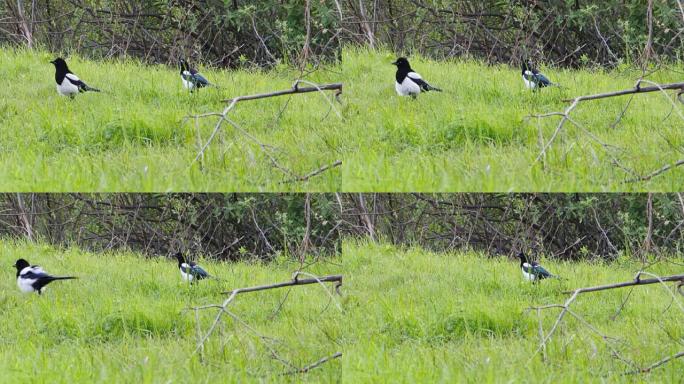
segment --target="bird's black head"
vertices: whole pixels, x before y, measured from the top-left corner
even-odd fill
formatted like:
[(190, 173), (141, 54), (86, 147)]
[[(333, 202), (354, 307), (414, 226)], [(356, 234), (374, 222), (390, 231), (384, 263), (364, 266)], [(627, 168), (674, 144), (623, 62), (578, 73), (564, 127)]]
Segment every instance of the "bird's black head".
[(13, 266), (17, 269), (17, 273), (18, 272), (25, 268), (30, 266), (30, 264), (24, 259), (18, 259), (14, 265)]
[(528, 262), (528, 259), (526, 255), (521, 251), (522, 252), (519, 252), (517, 257), (521, 260), (521, 264), (522, 263)]
[(523, 57), (522, 59), (521, 57), (521, 69), (523, 73), (529, 70), (531, 72), (533, 67), (531, 61), (528, 59)]
[(401, 57), (391, 64), (398, 66), (397, 67), (401, 69), (402, 68), (410, 69), (410, 65), (407, 59), (403, 57)]
[(174, 257), (178, 260), (179, 264), (179, 265), (185, 262), (185, 258), (183, 254), (179, 251), (180, 252), (175, 253)]
[(68, 67), (66, 62), (63, 58), (59, 57), (50, 62), (51, 63), (58, 69), (61, 69), (68, 70)]
[(179, 66), (181, 74), (184, 71), (189, 70), (189, 65), (187, 61), (185, 59), (181, 58), (180, 60), (179, 58)]

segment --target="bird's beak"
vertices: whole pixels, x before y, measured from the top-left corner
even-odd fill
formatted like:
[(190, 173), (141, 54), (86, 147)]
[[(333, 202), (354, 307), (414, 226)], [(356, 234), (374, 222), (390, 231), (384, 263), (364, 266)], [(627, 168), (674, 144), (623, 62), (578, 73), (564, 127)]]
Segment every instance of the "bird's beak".
[(399, 62), (395, 61), (390, 64), (394, 65), (398, 65), (398, 63)]

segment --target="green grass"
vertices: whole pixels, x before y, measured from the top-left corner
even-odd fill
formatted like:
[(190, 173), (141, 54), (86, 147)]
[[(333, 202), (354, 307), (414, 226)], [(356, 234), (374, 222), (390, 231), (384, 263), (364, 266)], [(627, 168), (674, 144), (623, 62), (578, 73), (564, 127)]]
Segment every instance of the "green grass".
[[(463, 60), (437, 62), (410, 56), (412, 67), (431, 83), (446, 91), (422, 94), (415, 100), (396, 96), (393, 79), (396, 68), (390, 64), (396, 56), (387, 52), (348, 47), (343, 52), (343, 72), (348, 130), (357, 140), (358, 149), (344, 158), (343, 189), (347, 191), (535, 191), (678, 191), (684, 183), (684, 171), (675, 169), (647, 182), (625, 183), (632, 176), (612, 164), (607, 152), (584, 132), (568, 124), (547, 153), (545, 164), (533, 162), (541, 150), (539, 131), (543, 132), (544, 140), (549, 140), (559, 121), (558, 116), (537, 120), (525, 116), (564, 110), (569, 104), (561, 100), (577, 96), (631, 88), (641, 72), (625, 69), (612, 72), (540, 68), (554, 81), (562, 84), (563, 88), (550, 88), (534, 93), (524, 89), (519, 69), (501, 65), (489, 66), (475, 61)], [(624, 165), (643, 175), (682, 158), (681, 147), (684, 142), (684, 122), (672, 108), (672, 104), (659, 93), (636, 95), (621, 123), (611, 128), (630, 96), (591, 101), (577, 107), (572, 117), (604, 142), (621, 148), (610, 150)], [(658, 71), (647, 79), (661, 83), (682, 81), (681, 68)], [(678, 102), (678, 110), (683, 113), (684, 107)]]
[[(281, 376), (288, 369), (272, 358), (261, 342), (244, 328), (226, 318), (221, 339), (214, 335), (207, 344), (204, 364), (193, 353), (196, 343), (194, 314), (182, 311), (189, 306), (219, 303), (227, 297), (219, 292), (229, 289), (288, 280), (295, 267), (284, 262), (263, 264), (201, 262), (206, 269), (223, 280), (203, 281), (194, 288), (182, 283), (174, 261), (162, 258), (148, 259), (129, 253), (94, 254), (76, 250), (58, 250), (47, 246), (3, 241), (0, 245), (3, 266), (0, 270), (0, 307), (3, 311), (0, 326), (0, 383), (38, 382), (72, 383), (77, 382), (179, 383), (308, 381), (313, 382), (339, 382), (341, 375), (341, 360), (331, 361), (305, 375)], [(293, 288), (278, 315), (273, 315), (288, 289), (248, 293), (238, 297), (231, 310), (259, 332), (276, 340), (276, 348), (282, 356), (300, 367), (336, 352), (342, 315), (329, 301), (328, 296), (316, 285)], [(21, 256), (55, 274), (75, 274), (81, 279), (51, 283), (42, 295), (20, 293), (16, 286), (15, 271), (10, 266)], [(317, 274), (336, 273), (335, 264), (320, 262), (308, 271)], [(201, 316), (202, 329), (207, 330), (216, 312), (212, 309)]]
[[(347, 321), (344, 328), (345, 357), (343, 371), (344, 382), (386, 382), (397, 383), (436, 382), (520, 382), (572, 383), (585, 382), (680, 382), (684, 359), (675, 360), (647, 374), (624, 376), (629, 367), (612, 357), (604, 342), (580, 323), (568, 316), (549, 345), (548, 362), (544, 363), (540, 355), (532, 356), (539, 344), (537, 317), (535, 313), (524, 313), (528, 306), (561, 303), (568, 297), (562, 291), (586, 286), (631, 280), (639, 266), (628, 262), (610, 264), (590, 263), (560, 263), (544, 259), (543, 265), (566, 280), (548, 280), (536, 286), (522, 280), (518, 261), (504, 258), (488, 258), (470, 253), (436, 254), (417, 249), (402, 250), (389, 246), (347, 241), (344, 246)], [(628, 289), (588, 293), (578, 299), (572, 308), (602, 332), (620, 340), (616, 345), (623, 357), (633, 360), (641, 366), (647, 366), (665, 356), (681, 351), (684, 332), (681, 321), (682, 313), (661, 285), (635, 288), (629, 301), (615, 321), (611, 319), (628, 293)], [(681, 267), (663, 263), (652, 271), (659, 274), (681, 273)], [(548, 310), (542, 321), (547, 332), (558, 314), (558, 310)], [(679, 341), (669, 339), (666, 332)]]
[[(0, 191), (273, 191), (299, 190), (314, 191), (338, 191), (341, 185), (341, 172), (339, 167), (312, 178), (307, 182), (281, 183), (292, 178), (274, 167), (258, 145), (226, 125), (207, 150), (202, 163), (193, 162), (202, 144), (208, 140), (217, 120), (216, 116), (201, 119), (196, 127), (194, 121), (182, 122), (189, 115), (223, 111), (226, 105), (221, 99), (250, 94), (290, 88), (299, 73), (283, 68), (267, 72), (242, 70), (234, 71), (200, 68), (207, 78), (222, 87), (203, 89), (194, 95), (183, 90), (176, 67), (144, 65), (134, 61), (88, 61), (75, 56), (67, 57), (70, 68), (91, 86), (99, 88), (104, 92), (80, 94), (73, 100), (58, 95), (55, 88), (54, 67), (49, 62), (56, 55), (46, 52), (0, 48), (0, 60), (6, 80), (0, 93)], [(329, 110), (329, 105), (318, 93), (289, 96), (240, 103), (230, 115), (235, 122), (266, 145), (275, 146), (279, 162), (299, 175), (303, 175), (341, 158), (338, 150), (343, 121)], [(334, 67), (308, 75), (307, 80), (320, 83), (340, 81)]]
[[(544, 141), (550, 140), (559, 118), (527, 119), (527, 115), (561, 111), (568, 105), (561, 100), (579, 95), (630, 88), (640, 73), (625, 67), (612, 72), (541, 68), (563, 88), (550, 88), (534, 93), (524, 89), (518, 69), (500, 65), (490, 66), (470, 60), (436, 62), (411, 56), (413, 67), (446, 92), (422, 94), (417, 100), (395, 96), (391, 53), (350, 47), (344, 50), (342, 64), (322, 67), (306, 78), (317, 83), (344, 82), (342, 119), (330, 110), (329, 104), (317, 93), (239, 103), (230, 117), (263, 143), (274, 146), (280, 164), (301, 176), (339, 159), (344, 163), (305, 182), (282, 183), (292, 178), (274, 166), (258, 145), (226, 125), (206, 152), (202, 162), (192, 161), (214, 128), (216, 117), (184, 121), (185, 116), (223, 110), (223, 98), (289, 88), (299, 74), (282, 66), (271, 71), (201, 69), (209, 79), (222, 86), (191, 95), (182, 89), (175, 68), (143, 64), (133, 61), (91, 61), (69, 56), (70, 67), (89, 83), (105, 92), (81, 94), (73, 100), (56, 95), (51, 59), (55, 55), (39, 51), (0, 49), (0, 55), (8, 82), (0, 90), (0, 189), (7, 191), (456, 191), (573, 191), (678, 191), (684, 183), (684, 174), (678, 167), (646, 182), (626, 183), (633, 176), (611, 162), (614, 157), (641, 176), (680, 159), (684, 136), (681, 104), (676, 111), (660, 92), (635, 96), (620, 123), (611, 127), (630, 97), (620, 97), (588, 102), (579, 106), (571, 116), (600, 140), (616, 147), (604, 148), (579, 129), (568, 123), (546, 154), (544, 161), (534, 162), (541, 149), (540, 131)], [(682, 80), (680, 69), (657, 71), (648, 79), (662, 83)]]

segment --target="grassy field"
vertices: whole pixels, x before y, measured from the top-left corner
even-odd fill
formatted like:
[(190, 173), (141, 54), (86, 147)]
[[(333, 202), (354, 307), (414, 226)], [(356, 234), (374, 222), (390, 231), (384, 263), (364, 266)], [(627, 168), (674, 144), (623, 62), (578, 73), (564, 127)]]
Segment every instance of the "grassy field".
[[(681, 382), (684, 359), (675, 360), (647, 374), (624, 375), (631, 367), (612, 356), (604, 341), (568, 315), (549, 345), (547, 363), (534, 353), (539, 344), (537, 317), (535, 313), (524, 313), (528, 306), (561, 303), (568, 297), (562, 291), (586, 286), (631, 280), (638, 266), (629, 262), (610, 264), (542, 262), (551, 270), (566, 279), (545, 281), (536, 286), (522, 280), (518, 261), (503, 258), (489, 259), (473, 254), (435, 254), (420, 250), (400, 250), (391, 246), (346, 242), (344, 246), (348, 317), (343, 331), (346, 345), (343, 375), (345, 382), (386, 382), (391, 383), (444, 382), (509, 382), (583, 383), (590, 382)], [(625, 357), (643, 368), (666, 356), (681, 351), (684, 334), (681, 311), (661, 285), (636, 288), (620, 315), (611, 319), (630, 290), (624, 289), (585, 294), (576, 301), (572, 308), (600, 331), (618, 340), (610, 343)], [(663, 264), (652, 270), (657, 274), (682, 273), (681, 265)], [(542, 321), (547, 333), (559, 311), (550, 309)], [(678, 297), (679, 305), (684, 305), (684, 299)]]
[[(341, 185), (341, 172), (339, 167), (312, 178), (307, 182), (281, 183), (292, 178), (273, 166), (260, 147), (227, 124), (206, 151), (203, 162), (193, 162), (201, 147), (208, 139), (217, 121), (216, 116), (182, 123), (187, 115), (222, 111), (226, 105), (221, 99), (250, 94), (290, 88), (299, 74), (282, 67), (269, 72), (249, 71), (221, 71), (199, 68), (207, 78), (221, 87), (204, 89), (194, 95), (183, 90), (177, 69), (173, 67), (143, 65), (133, 61), (87, 61), (75, 56), (67, 57), (70, 68), (85, 81), (104, 92), (80, 94), (73, 100), (57, 95), (53, 66), (48, 62), (56, 56), (48, 52), (0, 49), (0, 60), (6, 80), (0, 95), (0, 191), (282, 191), (286, 190), (337, 191)], [(341, 158), (338, 148), (343, 121), (334, 113), (329, 113), (330, 104), (317, 94), (289, 96), (240, 103), (231, 114), (232, 119), (263, 143), (275, 147), (274, 152), (280, 164), (298, 175), (303, 175)], [(332, 67), (308, 75), (305, 80), (322, 83), (340, 81), (339, 73)]]
[[(566, 97), (629, 88), (640, 74), (628, 68), (611, 72), (541, 68), (563, 88), (551, 88), (535, 93), (524, 90), (518, 69), (505, 66), (488, 66), (472, 61), (435, 62), (411, 56), (413, 67), (446, 92), (423, 94), (416, 100), (395, 96), (393, 54), (347, 47), (341, 65), (325, 67), (305, 77), (319, 83), (343, 81), (345, 86), (340, 118), (318, 93), (240, 103), (230, 117), (264, 144), (271, 145), (279, 163), (301, 176), (340, 159), (344, 164), (303, 182), (282, 183), (292, 178), (273, 165), (262, 148), (240, 132), (226, 126), (209, 147), (201, 163), (193, 160), (215, 127), (216, 117), (184, 121), (188, 115), (222, 111), (224, 98), (288, 88), (299, 74), (283, 67), (267, 72), (253, 70), (219, 71), (201, 68), (208, 78), (221, 86), (192, 95), (183, 90), (175, 67), (141, 65), (134, 61), (87, 61), (76, 56), (68, 58), (71, 68), (90, 84), (105, 92), (82, 94), (73, 100), (56, 95), (51, 59), (55, 56), (46, 52), (2, 49), (0, 55), (7, 77), (12, 79), (0, 92), (3, 102), (0, 106), (0, 189), (7, 191), (473, 191), (676, 191), (684, 184), (684, 174), (677, 168), (645, 182), (626, 183), (633, 175), (626, 168), (641, 176), (680, 159), (684, 136), (681, 104), (676, 108), (658, 92), (636, 96), (620, 122), (613, 126), (630, 97), (605, 99), (580, 105), (571, 116), (609, 148), (595, 142), (587, 132), (568, 124), (553, 143), (543, 161), (534, 162), (544, 142), (550, 139), (559, 118), (527, 119), (528, 115), (564, 110)], [(681, 70), (658, 71), (648, 79), (662, 83), (681, 80)]]
[[(577, 96), (631, 88), (641, 72), (625, 69), (608, 72), (597, 70), (565, 70), (541, 66), (542, 71), (563, 88), (547, 88), (534, 94), (524, 88), (519, 69), (501, 65), (493, 66), (466, 60), (438, 62), (410, 56), (411, 66), (432, 84), (442, 88), (444, 92), (423, 94), (416, 100), (398, 97), (394, 91), (395, 54), (350, 47), (344, 50), (343, 64), (349, 133), (358, 138), (358, 150), (344, 158), (343, 189), (347, 191), (535, 191), (678, 191), (684, 183), (684, 172), (678, 168), (646, 182), (626, 183), (633, 176), (612, 163), (612, 155), (625, 167), (643, 175), (682, 158), (681, 147), (684, 143), (684, 121), (677, 113), (684, 115), (684, 105), (678, 103), (677, 110), (672, 112), (672, 103), (659, 93), (637, 95), (619, 124), (611, 127), (629, 100), (628, 96), (585, 102), (573, 112), (572, 117), (603, 142), (617, 147), (606, 150), (585, 132), (568, 124), (548, 151), (544, 162), (534, 162), (541, 151), (540, 131), (545, 142), (549, 140), (560, 118), (526, 119), (528, 115), (562, 111), (570, 104), (561, 100)], [(660, 70), (647, 79), (662, 83), (682, 81), (682, 68), (672, 70)]]
[[(85, 382), (172, 383), (245, 382), (339, 382), (341, 375), (341, 360), (333, 360), (305, 374), (280, 376), (290, 369), (274, 359), (261, 341), (245, 328), (226, 319), (222, 328), (223, 338), (212, 337), (206, 346), (204, 365), (193, 352), (196, 346), (194, 313), (182, 311), (189, 306), (220, 303), (227, 296), (220, 294), (223, 290), (289, 280), (295, 266), (284, 262), (262, 264), (201, 262), (208, 271), (223, 280), (204, 281), (193, 288), (182, 283), (175, 262), (167, 259), (144, 259), (138, 255), (121, 253), (93, 254), (76, 250), (59, 250), (46, 246), (21, 243), (0, 242), (3, 266), (0, 270), (0, 307), (3, 311), (0, 327), (0, 383), (36, 382), (65, 383)], [(318, 285), (292, 288), (279, 313), (276, 309), (287, 293), (287, 288), (238, 296), (231, 310), (263, 335), (275, 339), (269, 342), (282, 357), (302, 367), (339, 350), (338, 342), (342, 315)], [(55, 274), (76, 274), (80, 279), (51, 283), (42, 295), (20, 293), (16, 286), (15, 271), (11, 266), (21, 256)], [(308, 270), (312, 273), (325, 274), (337, 272), (335, 263), (318, 262)], [(212, 309), (201, 316), (202, 329), (207, 330), (216, 312)]]

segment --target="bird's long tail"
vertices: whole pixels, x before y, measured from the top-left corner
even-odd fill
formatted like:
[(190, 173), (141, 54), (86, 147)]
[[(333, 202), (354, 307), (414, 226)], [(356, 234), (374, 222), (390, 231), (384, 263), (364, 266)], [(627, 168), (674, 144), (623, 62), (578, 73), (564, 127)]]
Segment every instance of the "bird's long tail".
[(438, 88), (428, 84), (428, 90), (433, 91), (442, 92), (442, 89)]
[(51, 276), (51, 279), (52, 281), (57, 280), (65, 280), (74, 279), (78, 279), (78, 277), (72, 276)]
[(84, 86), (84, 87), (86, 91), (99, 92), (100, 92), (102, 91), (96, 88), (91, 87), (87, 85)]

